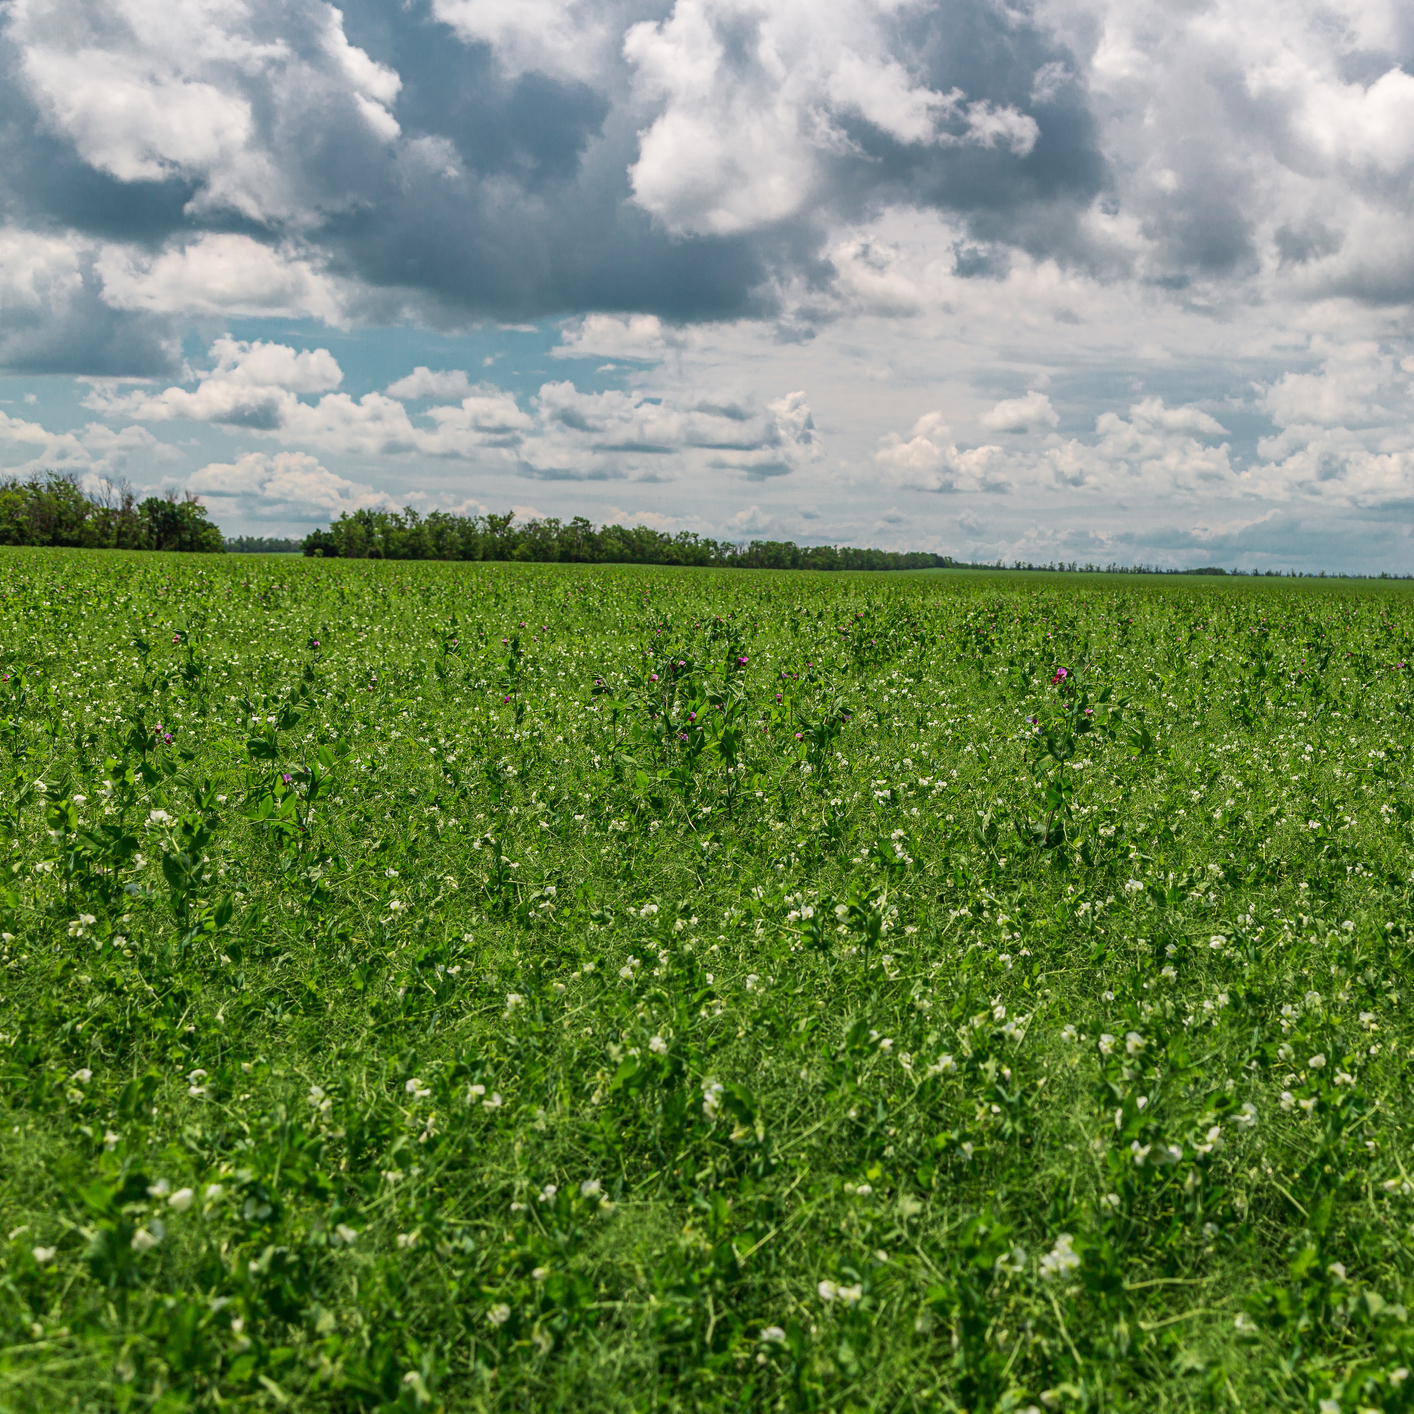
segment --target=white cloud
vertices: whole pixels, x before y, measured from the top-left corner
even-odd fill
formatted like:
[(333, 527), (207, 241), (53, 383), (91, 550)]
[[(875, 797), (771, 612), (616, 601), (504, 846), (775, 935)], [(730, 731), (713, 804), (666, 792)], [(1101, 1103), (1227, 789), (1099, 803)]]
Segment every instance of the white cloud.
[(490, 44), (503, 68), (512, 76), (531, 70), (580, 79), (595, 78), (602, 65), (604, 47), (613, 31), (594, 0), (433, 0), (432, 11), (436, 18), (451, 27), (464, 42)]
[(1096, 441), (1087, 444), (1075, 439), (1047, 447), (1040, 464), (1048, 468), (1057, 485), (1112, 496), (1124, 497), (1141, 494), (1156, 496), (1238, 495), (1244, 490), (1237, 481), (1228, 442), (1214, 448), (1198, 440), (1199, 436), (1221, 435), (1221, 425), (1200, 409), (1189, 405), (1168, 409), (1159, 398), (1150, 398), (1132, 407), (1128, 421), (1113, 411), (1101, 414), (1096, 421)]
[(413, 400), (434, 399), (440, 400), (459, 399), (469, 395), (471, 386), (467, 373), (461, 369), (433, 370), (421, 364), (411, 373), (389, 385), (385, 391), (392, 398)]
[(1405, 390), (1391, 388), (1395, 377), (1393, 359), (1372, 341), (1356, 341), (1332, 347), (1327, 340), (1315, 340), (1315, 351), (1327, 353), (1318, 373), (1288, 372), (1261, 392), (1259, 404), (1279, 427), (1308, 424), (1330, 426), (1392, 417), (1390, 411), (1380, 406), (1381, 395), (1388, 392), (1402, 399)]
[(628, 526), (644, 526), (663, 533), (673, 534), (684, 528), (684, 521), (682, 517), (650, 511), (628, 511), (615, 506), (606, 506), (602, 514), (602, 523)]
[[(50, 471), (78, 474), (94, 485), (101, 478), (144, 473), (157, 463), (174, 461), (172, 450), (158, 442), (146, 428), (131, 425), (117, 429), (93, 422), (73, 432), (52, 432), (41, 424), (0, 413), (0, 463), (4, 474), (25, 476)], [(15, 461), (3, 456), (7, 450), (19, 459)]]
[(563, 358), (591, 356), (652, 361), (660, 360), (669, 349), (685, 346), (692, 336), (687, 331), (673, 331), (656, 316), (649, 314), (627, 315), (589, 314), (567, 322), (561, 329), (559, 345), (551, 351), (554, 356)]
[(170, 246), (155, 255), (136, 247), (108, 245), (101, 248), (94, 265), (103, 283), (103, 300), (113, 308), (177, 314), (257, 317), (313, 315), (330, 323), (343, 323), (343, 301), (337, 285), (318, 270), (314, 261), (289, 251), (273, 248), (244, 235), (204, 233), (189, 243)]
[(939, 92), (918, 83), (889, 51), (889, 23), (899, 6), (883, 0), (841, 0), (827, 8), (799, 0), (677, 0), (667, 19), (637, 23), (626, 33), (622, 52), (635, 68), (637, 97), (653, 121), (640, 133), (639, 155), (630, 172), (636, 201), (674, 232), (728, 236), (793, 217), (819, 188), (828, 157), (856, 151), (840, 120), (857, 116), (903, 144), (1007, 146), (1020, 157), (1030, 151), (1040, 132), (1034, 119), (1013, 109), (968, 101), (961, 89)]
[(926, 413), (916, 421), (906, 439), (893, 432), (884, 435), (873, 459), (893, 487), (933, 492), (947, 492), (1006, 489), (1006, 484), (1000, 473), (1005, 455), (1000, 447), (988, 445), (960, 451), (941, 412)]
[(331, 353), (323, 348), (297, 351), (289, 346), (261, 341), (244, 342), (224, 337), (212, 344), (211, 352), (217, 362), (209, 378), (254, 387), (277, 387), (297, 393), (314, 393), (327, 391), (337, 387), (343, 380), (342, 371)]
[(366, 508), (395, 508), (392, 500), (386, 493), (328, 471), (314, 456), (297, 452), (264, 453), (250, 452), (229, 463), (211, 463), (190, 475), (185, 488), (196, 495), (217, 500), (216, 514), (232, 511), (258, 519), (331, 518), (348, 511)]
[(1047, 394), (1032, 390), (1020, 398), (999, 401), (991, 410), (979, 419), (980, 425), (992, 431), (1024, 432), (1040, 426), (1054, 427), (1060, 422)]
[[(14, 0), (6, 6), (8, 36), (19, 49), (21, 81), (51, 128), (74, 143), (84, 161), (124, 182), (160, 181), (179, 176), (200, 185), (190, 211), (231, 209), (259, 221), (295, 217), (308, 199), (297, 174), (301, 153), (284, 145), (298, 140), (297, 115), (342, 101), (381, 142), (394, 141), (400, 130), (388, 108), (402, 85), (398, 75), (347, 41), (341, 10), (317, 0), (302, 9), (320, 30), (317, 49), (301, 52), (239, 0)], [(272, 108), (282, 120), (272, 126), (261, 114)]]
[(21, 313), (31, 317), (53, 308), (66, 306), (81, 293), (83, 288), (82, 247), (75, 239), (0, 227), (0, 310), (5, 311), (12, 325)]

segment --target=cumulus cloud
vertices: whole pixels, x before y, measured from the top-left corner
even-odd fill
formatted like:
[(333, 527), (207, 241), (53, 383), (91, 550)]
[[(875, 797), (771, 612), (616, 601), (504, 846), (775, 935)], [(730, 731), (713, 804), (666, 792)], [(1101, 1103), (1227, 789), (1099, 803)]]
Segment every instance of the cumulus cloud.
[(395, 508), (388, 494), (330, 472), (312, 455), (296, 452), (251, 452), (230, 463), (210, 463), (190, 475), (185, 488), (211, 504), (215, 515), (235, 509), (245, 516), (260, 519), (331, 518), (352, 510)]
[(1040, 426), (1056, 427), (1059, 417), (1046, 394), (1033, 390), (1022, 397), (1000, 401), (979, 419), (982, 426), (990, 431), (1024, 432)]
[(91, 423), (73, 432), (55, 432), (34, 421), (12, 417), (0, 411), (0, 466), (5, 474), (24, 476), (52, 471), (79, 475), (92, 485), (104, 478), (116, 478), (145, 473), (154, 465), (174, 461), (173, 450), (159, 443), (148, 429), (135, 425), (112, 429), (102, 423)]
[(1018, 158), (1030, 155), (1040, 133), (1036, 119), (1014, 108), (920, 83), (890, 51), (890, 5), (873, 0), (844, 0), (823, 9), (786, 0), (678, 0), (667, 19), (637, 23), (624, 37), (624, 54), (635, 68), (637, 93), (656, 116), (640, 137), (638, 158), (630, 170), (635, 199), (675, 233), (730, 235), (791, 218), (821, 190), (833, 159), (864, 153), (851, 129), (856, 120), (899, 145), (1003, 147)]
[(603, 50), (613, 31), (603, 6), (584, 0), (433, 0), (432, 13), (466, 42), (490, 46), (504, 72), (515, 76), (530, 71), (547, 72), (579, 79), (593, 78), (603, 62)]
[(967, 490), (1005, 491), (1008, 483), (1000, 473), (1005, 455), (1000, 447), (989, 445), (959, 451), (942, 413), (934, 411), (919, 418), (906, 438), (892, 432), (885, 435), (874, 455), (874, 460), (892, 486), (931, 492), (957, 492)]
[(174, 315), (207, 315), (257, 317), (313, 315), (330, 323), (344, 323), (345, 303), (336, 284), (318, 270), (314, 262), (290, 250), (275, 249), (248, 236), (228, 233), (204, 233), (188, 243), (176, 242), (153, 254), (140, 246), (104, 245), (93, 263), (101, 283), (103, 301), (114, 309)]
[(470, 393), (471, 385), (466, 372), (460, 369), (432, 370), (426, 366), (418, 366), (409, 374), (389, 385), (385, 392), (392, 398), (416, 400), (429, 399), (445, 400), (464, 397)]
[(1161, 399), (1151, 398), (1130, 407), (1128, 419), (1112, 411), (1101, 414), (1096, 421), (1096, 439), (1088, 443), (1075, 439), (1049, 447), (1042, 458), (1059, 486), (1122, 497), (1142, 491), (1152, 495), (1190, 497), (1200, 494), (1236, 494), (1240, 491), (1227, 442), (1213, 448), (1199, 438), (1223, 434), (1223, 428), (1207, 412), (1189, 405), (1168, 409)]

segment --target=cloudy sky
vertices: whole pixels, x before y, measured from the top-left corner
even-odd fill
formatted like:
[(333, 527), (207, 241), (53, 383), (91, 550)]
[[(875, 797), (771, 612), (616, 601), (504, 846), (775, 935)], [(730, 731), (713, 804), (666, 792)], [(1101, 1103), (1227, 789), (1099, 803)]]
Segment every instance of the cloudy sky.
[(52, 468), (198, 492), (227, 533), (295, 534), (362, 505), (579, 515), (743, 539), (758, 535), (939, 550), (970, 558), (1414, 571), (1414, 6), (1377, 0), (347, 0), (0, 0), (0, 470)]

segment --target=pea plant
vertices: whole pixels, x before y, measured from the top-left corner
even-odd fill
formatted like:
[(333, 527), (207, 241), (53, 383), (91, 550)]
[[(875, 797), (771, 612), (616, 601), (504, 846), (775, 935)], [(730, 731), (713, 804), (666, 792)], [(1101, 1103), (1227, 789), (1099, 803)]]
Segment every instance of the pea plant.
[(1403, 586), (957, 573), (875, 576), (22, 551), (0, 557), (0, 1408), (19, 1411), (936, 1410), (1300, 1409), (1325, 1414), (1414, 1409), (1411, 941), (1413, 601)]

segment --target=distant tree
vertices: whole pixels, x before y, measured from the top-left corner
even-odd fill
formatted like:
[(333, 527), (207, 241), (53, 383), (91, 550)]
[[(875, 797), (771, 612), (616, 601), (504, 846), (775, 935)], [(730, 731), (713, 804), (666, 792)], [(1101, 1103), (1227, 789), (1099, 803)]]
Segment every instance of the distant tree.
[(183, 551), (220, 554), (226, 546), (222, 535), (196, 497), (169, 492), (165, 497), (149, 497), (139, 504), (130, 485), (104, 480), (94, 492), (84, 489), (76, 474), (48, 471), (22, 481), (15, 477), (0, 481), (0, 545)]

